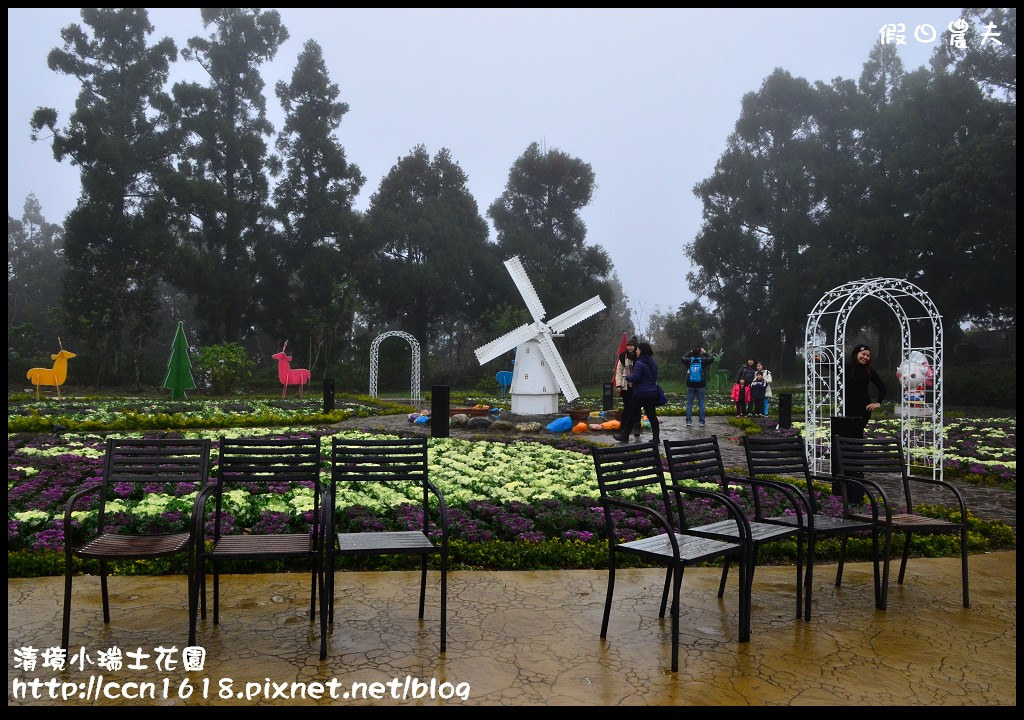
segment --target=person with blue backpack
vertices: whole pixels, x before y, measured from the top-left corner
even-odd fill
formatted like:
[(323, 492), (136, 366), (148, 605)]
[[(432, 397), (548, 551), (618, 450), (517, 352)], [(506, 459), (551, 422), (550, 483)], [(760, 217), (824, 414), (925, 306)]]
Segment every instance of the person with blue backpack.
[(686, 427), (692, 428), (692, 411), (694, 398), (698, 400), (698, 420), (701, 427), (705, 427), (705, 412), (707, 379), (709, 375), (709, 368), (715, 359), (709, 354), (703, 346), (690, 351), (682, 360), (685, 370), (687, 390), (686, 413)]

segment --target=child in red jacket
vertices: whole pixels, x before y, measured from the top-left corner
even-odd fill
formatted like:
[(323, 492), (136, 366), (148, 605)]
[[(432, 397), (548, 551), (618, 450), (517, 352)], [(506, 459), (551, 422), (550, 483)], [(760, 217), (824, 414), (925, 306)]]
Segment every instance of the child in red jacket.
[(736, 417), (741, 417), (746, 415), (751, 401), (751, 390), (744, 378), (740, 378), (733, 388), (731, 396), (736, 405)]

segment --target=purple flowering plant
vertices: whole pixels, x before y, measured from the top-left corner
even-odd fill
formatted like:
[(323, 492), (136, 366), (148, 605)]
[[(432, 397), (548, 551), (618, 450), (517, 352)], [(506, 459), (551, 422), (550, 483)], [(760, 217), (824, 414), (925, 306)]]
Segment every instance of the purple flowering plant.
[[(8, 435), (8, 550), (29, 549), (62, 550), (64, 542), (63, 515), (68, 497), (82, 488), (99, 484), (103, 470), (104, 439), (95, 435), (14, 433)], [(606, 517), (596, 498), (596, 483), (578, 483), (570, 493), (524, 497), (487, 496), (487, 486), (468, 483), (470, 490), (454, 485), (450, 476), (432, 472), (432, 479), (441, 486), (449, 500), (449, 537), (471, 543), (495, 541), (517, 542), (567, 541), (587, 543), (606, 542)], [(253, 532), (301, 532), (312, 527), (312, 488), (290, 483), (235, 483), (239, 495), (226, 498), (221, 524), (221, 534)], [(122, 483), (109, 488), (106, 529), (113, 531), (176, 531), (189, 523), (196, 487), (189, 483), (152, 484)], [(1015, 450), (1015, 424), (993, 422), (994, 430), (980, 423), (951, 425), (946, 449), (973, 449), (978, 457), (947, 459), (946, 472), (995, 476), (1002, 482), (1015, 482), (1015, 462), (1004, 459)], [(337, 531), (422, 530), (422, 509), (412, 493), (408, 499), (362, 504), (340, 500), (336, 511)], [(644, 513), (614, 509), (610, 516), (619, 542), (647, 536), (659, 529)], [(686, 499), (684, 509), (688, 525), (708, 524), (727, 517), (723, 508), (703, 498)], [(76, 534), (95, 530), (97, 493), (91, 493), (76, 504), (73, 525)], [(325, 449), (322, 479), (329, 479), (330, 427), (296, 431), (271, 431), (272, 437), (299, 434), (321, 438), (321, 447)], [(587, 441), (565, 436), (541, 444), (567, 452), (588, 455), (592, 447)], [(759, 501), (765, 516), (792, 512), (786, 500), (760, 489)], [(841, 515), (841, 502), (823, 490), (815, 489), (822, 513)], [(728, 494), (747, 511), (753, 512), (749, 488), (733, 487)], [(635, 500), (663, 513), (661, 496), (638, 496)], [(440, 534), (438, 508), (430, 507), (430, 535), (436, 539)], [(185, 434), (177, 430), (146, 433), (146, 437), (179, 437)], [(212, 501), (206, 515), (206, 537), (213, 537)], [(487, 436), (485, 440), (496, 445), (512, 445), (512, 440)], [(561, 469), (557, 455), (544, 461)], [(216, 471), (216, 439), (210, 464)], [(524, 442), (524, 448), (538, 445)]]

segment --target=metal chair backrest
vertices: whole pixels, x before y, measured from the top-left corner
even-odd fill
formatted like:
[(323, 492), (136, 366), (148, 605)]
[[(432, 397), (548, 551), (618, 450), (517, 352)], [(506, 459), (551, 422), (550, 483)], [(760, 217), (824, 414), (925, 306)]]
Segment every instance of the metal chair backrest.
[[(98, 516), (98, 532), (103, 533), (106, 504), (114, 485), (130, 483), (148, 486), (159, 484), (176, 486), (182, 483), (194, 484), (197, 491), (205, 485), (209, 477), (210, 439), (120, 439), (108, 438), (104, 474), (101, 483)], [(167, 493), (173, 493), (175, 487), (166, 487)]]
[(769, 475), (782, 475), (804, 480), (811, 505), (811, 511), (816, 514), (819, 510), (813, 487), (813, 478), (809, 468), (803, 439), (797, 436), (782, 438), (762, 438), (755, 436), (745, 436), (745, 451), (749, 476), (754, 477), (761, 477)]
[(396, 439), (352, 439), (336, 436), (332, 440), (331, 496), (336, 498), (337, 484), (343, 482), (381, 482), (385, 483), (402, 482), (413, 482), (422, 488), (422, 498), (425, 533), (429, 531), (427, 509), (429, 505), (428, 490), (428, 438)]
[(858, 476), (876, 474), (900, 476), (908, 511), (913, 505), (911, 499), (911, 491), (902, 444), (900, 438), (855, 438), (835, 437), (832, 452), (834, 466), (837, 474)]
[[(592, 453), (594, 460), (601, 497), (621, 496), (623, 491), (636, 490), (646, 490), (653, 495), (660, 497), (661, 511), (667, 521), (673, 522), (672, 502), (670, 498), (670, 488), (666, 480), (658, 443), (652, 442), (603, 448), (595, 448)], [(685, 516), (681, 493), (674, 491), (675, 512), (681, 523), (681, 527), (685, 528)]]
[(220, 437), (217, 481), (219, 485), (236, 482), (314, 482), (319, 478), (320, 462), (320, 444), (317, 438), (274, 439), (266, 438), (234, 438)]
[(320, 441), (316, 438), (297, 438), (283, 439), (261, 438), (229, 438), (221, 436), (219, 444), (215, 525), (214, 537), (219, 539), (222, 507), (222, 496), (225, 485), (257, 483), (265, 483), (271, 491), (287, 492), (294, 484), (304, 485), (313, 490), (314, 502), (314, 528), (317, 523), (319, 494), (315, 486), (319, 482), (320, 462)]
[(666, 458), (673, 482), (684, 481), (714, 483), (721, 486), (723, 491), (727, 489), (726, 474), (717, 436), (713, 436), (680, 440), (665, 441)]

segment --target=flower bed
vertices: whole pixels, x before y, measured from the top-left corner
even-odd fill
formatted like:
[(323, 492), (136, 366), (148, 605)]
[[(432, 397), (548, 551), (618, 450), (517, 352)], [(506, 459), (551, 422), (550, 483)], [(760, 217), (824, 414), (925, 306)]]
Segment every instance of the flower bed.
[(318, 398), (289, 398), (243, 397), (217, 400), (197, 399), (174, 401), (164, 397), (78, 398), (71, 397), (60, 400), (8, 400), (8, 432), (36, 432), (108, 430), (121, 431), (248, 427), (338, 422), (351, 417), (413, 411), (411, 407), (384, 402), (364, 396), (337, 397), (334, 411), (323, 413), (323, 401)]
[[(596, 501), (598, 489), (588, 444), (561, 439), (546, 443), (516, 440), (429, 439), (430, 478), (443, 490), (451, 509), (453, 561), (472, 567), (600, 567), (606, 560), (604, 517)], [(95, 433), (61, 435), (9, 435), (8, 526), (9, 573), (62, 571), (56, 555), (64, 546), (62, 523), (65, 499), (84, 484), (96, 482), (102, 474), (103, 438)], [(230, 532), (302, 532), (310, 526), (313, 489), (297, 485), (267, 488), (257, 485), (227, 493)], [(414, 487), (348, 487), (339, 487), (337, 502), (339, 529), (351, 531), (366, 529), (407, 529), (419, 527), (418, 490)], [(146, 496), (133, 495), (130, 487), (115, 487), (109, 521), (120, 529), (175, 530), (187, 520), (196, 494), (196, 487), (184, 483), (150, 487)], [(218, 436), (295, 435), (320, 437), (324, 460), (322, 479), (329, 482), (328, 465), (332, 428), (303, 427), (297, 428), (181, 431), (145, 434), (151, 436), (211, 437), (214, 441), (212, 464), (215, 468)], [(972, 519), (969, 543), (972, 553), (1005, 545), (1008, 536), (993, 524)], [(614, 516), (618, 536), (624, 540), (641, 536), (652, 530), (647, 516), (623, 511)], [(688, 520), (695, 524), (723, 518), (703, 500), (687, 503)], [(95, 525), (97, 512), (86, 501), (72, 513), (74, 525), (85, 530)], [(795, 556), (795, 543), (770, 550), (764, 561), (791, 561)], [(819, 498), (828, 513), (839, 513), (838, 501), (823, 487)], [(915, 538), (914, 553), (933, 553), (928, 538)], [(849, 549), (849, 557), (867, 556), (866, 540), (862, 548), (855, 542)], [(745, 506), (750, 502), (745, 489), (736, 489), (733, 498)], [(152, 571), (181, 571), (171, 563), (154, 563)], [(836, 550), (827, 543), (819, 543), (819, 555), (826, 559)], [(345, 437), (368, 437), (366, 433), (344, 431)], [(650, 504), (654, 499), (639, 494), (637, 501)], [(760, 499), (770, 514), (772, 498)], [(121, 436), (141, 437), (143, 433), (125, 433)]]
[[(945, 479), (959, 481), (976, 485), (996, 486), (1011, 490), (1016, 490), (1016, 418), (970, 418), (954, 417), (945, 420), (943, 428), (943, 466)], [(900, 421), (896, 419), (871, 419), (865, 430), (865, 437), (894, 437), (900, 434)], [(925, 464), (931, 465), (930, 450), (918, 449), (919, 456)], [(794, 423), (794, 428), (802, 433), (804, 423)], [(930, 453), (926, 459), (919, 453)]]

